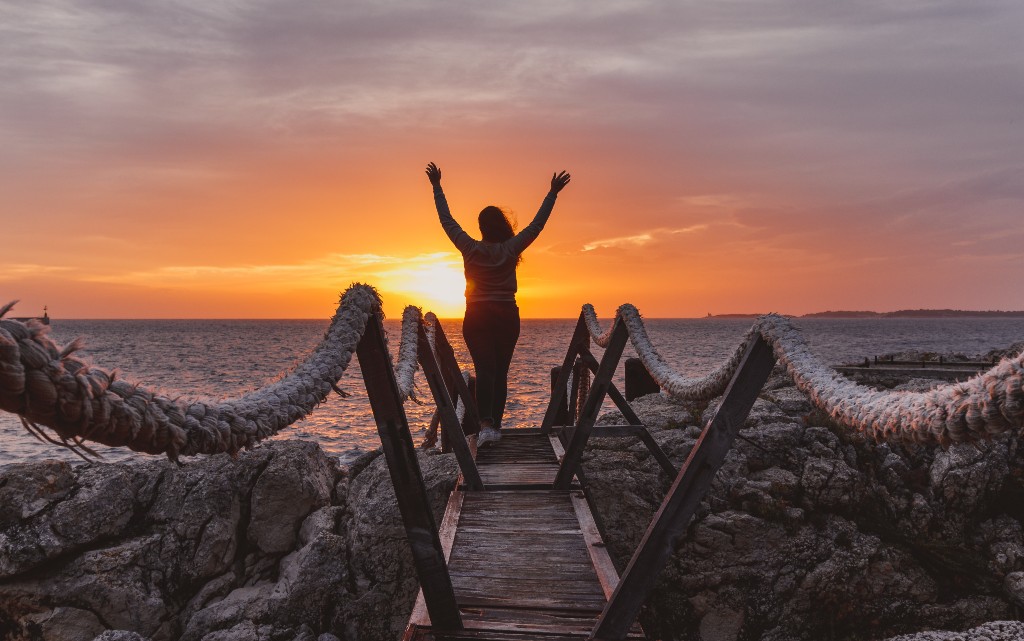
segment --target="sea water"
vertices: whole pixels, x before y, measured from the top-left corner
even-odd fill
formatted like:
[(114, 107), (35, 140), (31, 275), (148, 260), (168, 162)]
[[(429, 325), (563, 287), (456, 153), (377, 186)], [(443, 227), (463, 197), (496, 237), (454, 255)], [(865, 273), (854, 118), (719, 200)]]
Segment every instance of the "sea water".
[[(55, 320), (50, 331), (60, 345), (82, 336), (86, 347), (79, 355), (100, 368), (119, 371), (120, 377), (174, 397), (216, 399), (233, 397), (272, 382), (315, 348), (327, 327), (326, 321), (304, 320)], [(865, 357), (906, 350), (961, 353), (974, 356), (1024, 339), (1024, 319), (916, 319), (894, 318), (886, 319), (795, 319), (814, 353), (829, 364), (863, 361)], [(562, 362), (576, 319), (524, 320), (510, 375), (510, 391), (504, 422), (505, 426), (538, 426), (550, 396), (550, 369)], [(355, 357), (338, 385), (350, 396), (332, 395), (305, 419), (282, 431), (276, 438), (294, 438), (315, 441), (327, 452), (344, 460), (380, 445)], [(651, 340), (667, 362), (686, 377), (710, 373), (733, 353), (753, 319), (647, 319), (646, 326)], [(77, 462), (75, 454), (51, 444), (41, 443), (24, 430), (17, 416), (0, 411), (0, 464), (56, 458)], [(414, 438), (420, 440), (433, 412), (432, 405), (409, 402), (405, 406)], [(471, 368), (471, 361), (461, 337), (461, 319), (441, 321), (461, 366)], [(106, 462), (146, 456), (126, 450), (96, 446)], [(399, 321), (387, 320), (385, 326), (391, 336), (391, 351), (398, 351)], [(417, 373), (421, 398), (431, 398), (425, 383)], [(635, 354), (628, 346), (623, 359)], [(622, 365), (617, 376), (621, 387)]]

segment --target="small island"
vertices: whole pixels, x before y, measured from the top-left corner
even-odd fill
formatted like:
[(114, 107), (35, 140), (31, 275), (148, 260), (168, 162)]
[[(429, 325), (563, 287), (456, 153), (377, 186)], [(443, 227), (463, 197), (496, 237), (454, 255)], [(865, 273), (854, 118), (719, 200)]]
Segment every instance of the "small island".
[[(992, 310), (985, 311), (971, 310), (939, 309), (907, 309), (888, 312), (839, 310), (810, 313), (798, 316), (800, 318), (964, 318), (1024, 318), (1024, 311), (1014, 311)], [(761, 315), (757, 313), (741, 313), (713, 314), (709, 313), (706, 318), (725, 319), (732, 319), (755, 318)]]

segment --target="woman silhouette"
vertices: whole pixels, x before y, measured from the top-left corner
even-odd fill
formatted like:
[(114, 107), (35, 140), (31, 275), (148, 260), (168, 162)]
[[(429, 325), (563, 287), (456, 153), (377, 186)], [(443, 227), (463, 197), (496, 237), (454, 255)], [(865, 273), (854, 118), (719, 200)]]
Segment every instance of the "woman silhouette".
[(466, 282), (466, 310), (463, 328), (463, 335), (473, 361), (476, 374), (476, 398), (480, 416), (481, 430), (476, 443), (480, 446), (501, 440), (501, 422), (507, 397), (508, 372), (520, 331), (519, 311), (515, 297), (517, 289), (516, 268), (523, 252), (539, 235), (552, 211), (557, 195), (570, 181), (570, 175), (563, 171), (552, 176), (550, 189), (533, 221), (516, 235), (504, 211), (495, 206), (487, 206), (478, 214), (482, 241), (471, 238), (452, 217), (440, 184), (441, 172), (432, 161), (426, 168), (426, 174), (432, 185), (436, 207), (442, 227), (457, 249), (463, 254)]

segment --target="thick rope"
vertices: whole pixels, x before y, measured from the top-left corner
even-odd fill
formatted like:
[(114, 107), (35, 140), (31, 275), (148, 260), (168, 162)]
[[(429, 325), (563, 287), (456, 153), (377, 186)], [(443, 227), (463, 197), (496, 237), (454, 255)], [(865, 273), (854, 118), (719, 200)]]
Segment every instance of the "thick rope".
[[(327, 397), (349, 364), (371, 314), (382, 314), (380, 298), (371, 286), (355, 284), (343, 293), (340, 304), (322, 341), (307, 358), (279, 380), (237, 398), (217, 402), (183, 401), (117, 379), (115, 374), (89, 365), (72, 355), (80, 346), (79, 340), (62, 349), (47, 336), (48, 328), (37, 322), (24, 323), (0, 318), (0, 409), (21, 415), (26, 428), (38, 438), (90, 453), (86, 440), (153, 454), (164, 453), (174, 461), (181, 455), (235, 453), (273, 435), (306, 415)], [(51, 428), (59, 440), (50, 437), (40, 426)], [(9, 304), (0, 311), (0, 316), (11, 308)]]
[[(768, 342), (800, 390), (809, 396), (812, 402), (842, 426), (863, 432), (878, 440), (896, 439), (910, 442), (947, 444), (983, 440), (1012, 429), (1020, 431), (1024, 424), (1024, 352), (1012, 358), (1006, 358), (989, 370), (961, 383), (947, 384), (926, 392), (881, 391), (855, 383), (824, 364), (810, 352), (803, 337), (787, 317), (772, 314), (759, 317), (730, 358), (717, 369), (704, 377), (686, 378), (675, 372), (664, 360), (651, 343), (639, 313), (634, 306), (627, 304), (619, 308), (615, 321), (625, 323), (633, 346), (647, 370), (667, 395), (684, 400), (706, 400), (722, 394), (736, 370), (751, 340), (759, 334)], [(592, 305), (585, 305), (582, 310), (589, 330), (597, 345), (607, 346), (613, 327), (602, 333)]]
[(414, 379), (418, 366), (418, 329), (423, 320), (421, 309), (413, 306), (407, 306), (403, 313), (398, 361), (394, 366), (395, 373), (402, 401), (410, 399), (416, 400), (415, 395)]

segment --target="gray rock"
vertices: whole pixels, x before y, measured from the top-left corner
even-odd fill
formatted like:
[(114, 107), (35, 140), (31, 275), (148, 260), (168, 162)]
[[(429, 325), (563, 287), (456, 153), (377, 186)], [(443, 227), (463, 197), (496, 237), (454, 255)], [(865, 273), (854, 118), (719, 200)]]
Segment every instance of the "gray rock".
[[(3, 468), (0, 476), (13, 473), (37, 483), (10, 497), (7, 514), (24, 515), (0, 530), (0, 621), (12, 620), (9, 639), (36, 638), (39, 630), (64, 630), (51, 638), (92, 638), (108, 626), (137, 633), (153, 640), (262, 635), (293, 640), (303, 625), (331, 620), (334, 600), (348, 593), (348, 550), (344, 535), (347, 495), (332, 505), (332, 492), (343, 473), (315, 444), (291, 440), (266, 444), (233, 460), (225, 455), (193, 460), (180, 468), (162, 461), (104, 465), (92, 464), (73, 469), (45, 463), (31, 470)], [(309, 628), (308, 637), (330, 630)], [(84, 631), (71, 633), (71, 620)], [(72, 606), (85, 614), (67, 615)], [(60, 604), (52, 611), (42, 604)]]
[[(162, 461), (73, 467), (52, 462), (0, 468), (0, 627), (11, 641), (54, 639), (233, 641), (237, 639), (284, 641), (390, 640), (398, 637), (408, 617), (418, 585), (385, 460), (370, 451), (343, 470), (313, 444), (277, 440), (233, 459), (223, 456), (192, 460), (180, 468)], [(651, 638), (786, 641), (821, 639), (875, 639), (925, 629), (975, 629), (913, 640), (1013, 638), (1021, 632), (1007, 622), (1024, 604), (1024, 538), (1018, 499), (1024, 495), (1024, 464), (1016, 437), (1004, 436), (983, 450), (874, 444), (834, 426), (776, 371), (751, 414), (648, 601), (643, 621)], [(621, 570), (626, 565), (671, 482), (638, 439), (594, 439), (584, 456), (584, 467), (608, 547)], [(656, 394), (639, 398), (633, 405), (669, 457), (681, 466), (719, 401), (707, 405), (678, 403)], [(452, 455), (418, 458), (437, 522), (458, 472)], [(622, 416), (610, 411), (601, 422), (620, 423)]]
[(95, 641), (149, 641), (149, 640), (135, 632), (120, 630), (106, 630), (92, 640)]
[(77, 608), (60, 606), (48, 611), (31, 614), (26, 619), (39, 641), (91, 641), (96, 635), (104, 630), (104, 626), (93, 612)]
[(59, 461), (44, 461), (40, 463), (18, 463), (0, 467), (0, 531), (5, 530), (12, 526), (41, 512), (66, 496), (73, 486), (74, 478), (71, 467), (68, 463)]
[[(1024, 543), (1016, 511), (1006, 511), (1024, 491), (1016, 440), (1006, 437), (982, 451), (872, 443), (842, 429), (818, 413), (788, 385), (777, 384), (759, 399), (694, 519), (648, 601), (644, 624), (651, 637), (667, 639), (760, 639), (782, 641), (829, 638), (874, 639), (902, 631), (940, 627), (960, 629), (1011, 616), (1024, 580)], [(628, 447), (596, 445), (585, 456), (585, 469), (608, 546), (620, 569), (627, 563), (668, 486), (653, 465)], [(701, 430), (698, 425), (663, 430), (652, 424), (652, 433), (673, 460), (683, 461)], [(718, 399), (702, 411), (705, 418), (714, 413)]]
[(884, 641), (1019, 641), (1024, 640), (1024, 623), (1017, 621), (994, 621), (962, 632), (942, 631), (931, 631), (902, 635), (888, 638)]
[(269, 463), (253, 487), (251, 501), (252, 511), (248, 529), (248, 538), (266, 553), (282, 553), (291, 549), (297, 538), (299, 528), (305, 517), (315, 509), (330, 503), (335, 473), (326, 454), (318, 448), (298, 455), (276, 456)]

